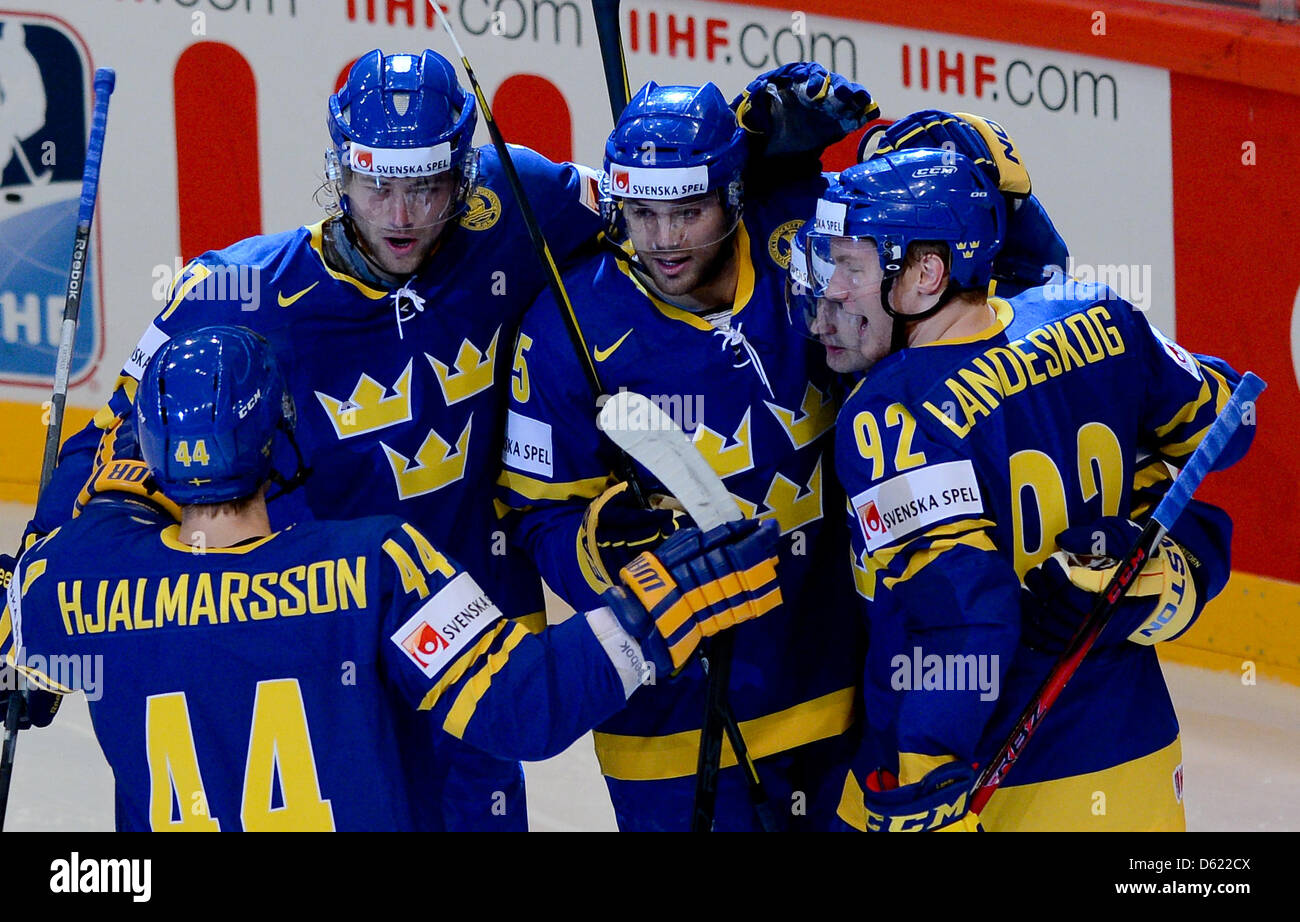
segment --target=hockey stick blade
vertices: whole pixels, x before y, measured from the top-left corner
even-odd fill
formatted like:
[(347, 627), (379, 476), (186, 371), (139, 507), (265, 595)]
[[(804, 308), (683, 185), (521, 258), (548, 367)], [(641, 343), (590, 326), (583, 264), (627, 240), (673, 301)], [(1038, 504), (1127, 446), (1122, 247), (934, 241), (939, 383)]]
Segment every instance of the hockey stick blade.
[(740, 520), (743, 516), (736, 502), (712, 468), (673, 419), (652, 401), (640, 393), (622, 391), (606, 400), (598, 416), (598, 425), (612, 441), (651, 472), (684, 507), (701, 530), (707, 531), (726, 522)]

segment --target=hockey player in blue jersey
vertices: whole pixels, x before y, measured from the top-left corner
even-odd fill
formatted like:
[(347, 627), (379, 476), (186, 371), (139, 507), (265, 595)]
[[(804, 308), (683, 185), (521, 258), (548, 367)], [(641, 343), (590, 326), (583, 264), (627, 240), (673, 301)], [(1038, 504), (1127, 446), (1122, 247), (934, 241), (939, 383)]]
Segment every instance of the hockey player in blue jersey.
[[(853, 592), (843, 561), (847, 547), (831, 463), (836, 377), (823, 366), (819, 349), (789, 341), (781, 298), (790, 236), (825, 185), (818, 161), (822, 148), (868, 120), (877, 110), (866, 91), (812, 64), (790, 64), (757, 79), (737, 103), (740, 123), (716, 86), (644, 86), (624, 110), (606, 146), (608, 251), (575, 267), (563, 279), (605, 392), (630, 389), (650, 396), (683, 426), (748, 517), (775, 520), (780, 528), (784, 608), (755, 629), (737, 631), (729, 695), (733, 711), (783, 828), (825, 827), (838, 800), (848, 735), (854, 725), (862, 636), (847, 608)], [(502, 483), (511, 524), (556, 593), (580, 610), (593, 604), (629, 555), (665, 539), (681, 521), (648, 471), (637, 471), (654, 508), (639, 508), (617, 471), (616, 450), (594, 425), (596, 407), (554, 299), (543, 293), (524, 319), (516, 354)], [(643, 699), (598, 727), (594, 742), (621, 830), (690, 828), (706, 683), (702, 668), (692, 664), (651, 700)], [(718, 780), (716, 830), (759, 829), (743, 775), (727, 747)]]
[[(454, 769), (444, 756), (448, 744), (469, 745), (511, 760), (548, 758), (635, 697), (653, 696), (665, 689), (646, 678), (682, 667), (704, 636), (778, 608), (774, 524), (727, 525), (704, 535), (692, 528), (632, 562), (599, 607), (536, 635), (504, 616), (474, 578), (412, 525), (392, 516), (308, 522), (273, 531), (264, 496), (273, 472), (271, 443), (293, 437), (294, 405), (266, 342), (244, 327), (216, 326), (193, 331), (162, 346), (139, 384), (134, 418), (143, 462), (117, 444), (114, 459), (96, 471), (95, 495), (76, 517), (30, 547), (18, 562), (0, 619), (0, 654), (45, 693), (87, 689), (96, 736), (114, 773), (118, 830), (367, 830), (447, 828), (427, 815), (454, 817), (459, 808)], [(105, 436), (129, 440), (129, 420)], [(163, 506), (180, 502), (181, 523)]]
[[(70, 439), (36, 516), (35, 532), (47, 532), (69, 517), (102, 434), (116, 416), (128, 413), (136, 383), (157, 347), (196, 326), (222, 322), (252, 326), (272, 343), (301, 411), (297, 437), (312, 474), (296, 492), (275, 491), (269, 507), (275, 527), (304, 520), (394, 513), (410, 521), (474, 572), (507, 615), (545, 624), (540, 584), (526, 557), (504, 539), (492, 506), (511, 346), (523, 311), (545, 284), (540, 262), (516, 256), (530, 249), (526, 229), (494, 148), (471, 145), (477, 119), (474, 96), (459, 85), (452, 65), (436, 53), (384, 55), (376, 49), (357, 60), (341, 90), (329, 98), (325, 191), (339, 206), (326, 220), (288, 232), (251, 238), (192, 260), (174, 282), (168, 301), (126, 363), (116, 392), (91, 425)], [(599, 224), (595, 171), (550, 162), (524, 147), (511, 153), (558, 260), (595, 238)], [(524, 829), (523, 770), (467, 750), (457, 770), (464, 787), (465, 829)], [(277, 468), (295, 470), (295, 457), (277, 458)], [(504, 790), (508, 809), (493, 812)]]
[[(1058, 829), (1183, 829), (1182, 772), (1177, 722), (1152, 644), (1180, 635), (1226, 579), (1226, 545), (1215, 554), (1192, 553), (1173, 537), (1167, 539), (980, 818), (965, 812), (975, 764), (988, 761), (1108, 575), (1104, 558), (1119, 558), (1135, 538), (1147, 466), (1179, 464), (1192, 452), (1239, 377), (1225, 362), (1185, 352), (1105, 286), (1060, 282), (1006, 300), (985, 294), (1007, 220), (1002, 195), (978, 166), (951, 151), (916, 150), (890, 153), (844, 172), (818, 203), (791, 305), (861, 378), (839, 415), (836, 437), (836, 469), (849, 497), (855, 575), (871, 637), (864, 682), (868, 731), (855, 768), (845, 780), (839, 816), (856, 829)], [(1246, 426), (1222, 454), (1219, 467), (1232, 464), (1246, 452), (1253, 430)]]

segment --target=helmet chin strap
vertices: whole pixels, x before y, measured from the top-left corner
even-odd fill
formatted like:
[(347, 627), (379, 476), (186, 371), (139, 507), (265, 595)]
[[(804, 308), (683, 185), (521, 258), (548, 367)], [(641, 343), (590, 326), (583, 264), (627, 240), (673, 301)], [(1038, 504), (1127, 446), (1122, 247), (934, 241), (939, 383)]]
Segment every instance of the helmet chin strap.
[(907, 331), (910, 324), (926, 319), (936, 314), (945, 307), (959, 294), (959, 290), (953, 283), (950, 277), (946, 287), (935, 304), (922, 312), (906, 314), (896, 311), (891, 305), (889, 299), (894, 283), (898, 277), (897, 273), (886, 276), (882, 281), (880, 292), (882, 308), (893, 320), (889, 354), (894, 354), (907, 346)]
[(277, 492), (267, 497), (268, 503), (291, 492), (304, 484), (313, 471), (306, 463), (291, 426), (281, 419), (276, 428), (286, 437), (296, 456), (296, 465), (297, 469), (293, 475), (287, 478), (282, 475), (273, 466), (267, 478), (279, 488)]

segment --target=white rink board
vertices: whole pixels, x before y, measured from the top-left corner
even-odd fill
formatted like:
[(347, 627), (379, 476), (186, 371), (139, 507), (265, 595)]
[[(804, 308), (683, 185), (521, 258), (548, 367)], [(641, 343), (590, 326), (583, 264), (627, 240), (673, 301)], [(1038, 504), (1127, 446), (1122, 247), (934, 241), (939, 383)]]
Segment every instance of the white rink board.
[[(680, 1), (624, 4), (625, 17), (637, 15), (637, 50), (626, 34), (631, 83), (716, 81), (730, 97), (759, 71), (813, 53), (866, 85), (891, 119), (923, 106), (975, 111), (1001, 120), (1021, 145), (1038, 191), (1080, 263), (1150, 266), (1152, 318), (1171, 335), (1174, 328), (1169, 79), (1165, 70), (1070, 54), (828, 17), (809, 16), (796, 35), (790, 15), (765, 7)], [(106, 323), (103, 359), (92, 378), (71, 390), (70, 404), (93, 408), (106, 399), (117, 371), (157, 309), (159, 267), (173, 267), (179, 247), (173, 73), (178, 56), (197, 41), (228, 43), (248, 60), (256, 80), (262, 227), (268, 233), (319, 219), (313, 196), (322, 174), (327, 97), (341, 68), (367, 49), (453, 51), (442, 31), (407, 25), (399, 4), (373, 0), (374, 22), (367, 21), (367, 0), (238, 0), (224, 13), (210, 0), (90, 3), (85, 0), (18, 0), (14, 8), (64, 21), (90, 50), (91, 65), (117, 69), (98, 207)], [(598, 164), (610, 123), (590, 5), (569, 0), (449, 0), (448, 10), (489, 97), (511, 74), (540, 74), (558, 87), (572, 112), (574, 157)], [(31, 388), (0, 386), (0, 400), (40, 401)], [(491, 33), (491, 10), (504, 11), (500, 36)], [(656, 51), (651, 52), (650, 14), (656, 15)], [(929, 89), (922, 89), (922, 57), (926, 57)], [(679, 38), (668, 36), (669, 16)], [(480, 118), (479, 142), (488, 140)]]

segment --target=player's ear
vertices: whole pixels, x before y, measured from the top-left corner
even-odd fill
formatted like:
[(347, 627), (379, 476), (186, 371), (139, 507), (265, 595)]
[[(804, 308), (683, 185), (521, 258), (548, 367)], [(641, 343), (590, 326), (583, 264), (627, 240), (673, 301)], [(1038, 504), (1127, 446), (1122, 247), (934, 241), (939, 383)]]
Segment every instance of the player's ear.
[(932, 252), (926, 252), (912, 267), (918, 294), (925, 296), (937, 295), (943, 292), (948, 282), (948, 269), (947, 264), (940, 254)]

